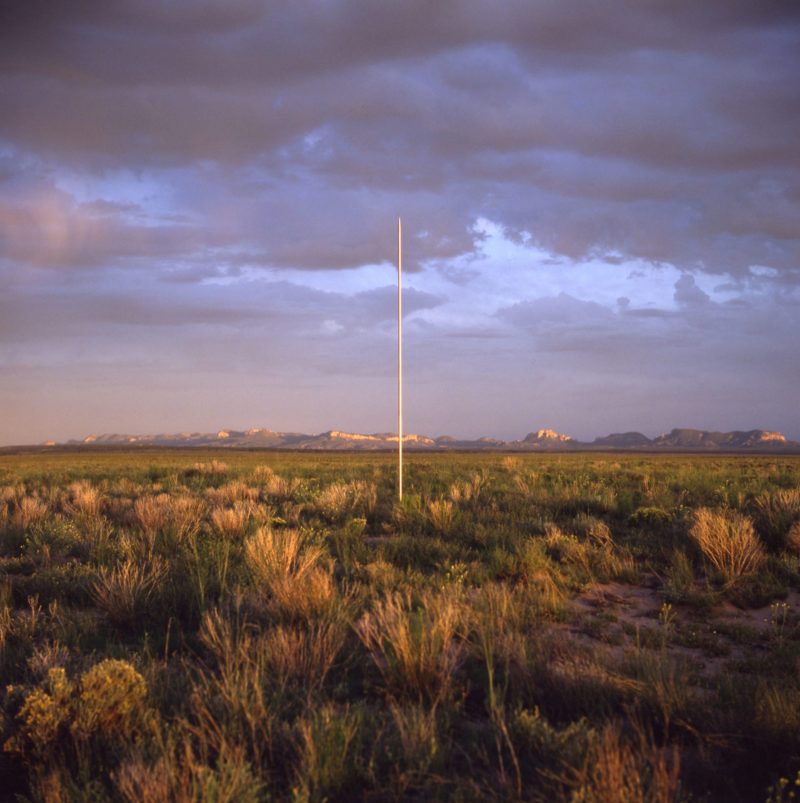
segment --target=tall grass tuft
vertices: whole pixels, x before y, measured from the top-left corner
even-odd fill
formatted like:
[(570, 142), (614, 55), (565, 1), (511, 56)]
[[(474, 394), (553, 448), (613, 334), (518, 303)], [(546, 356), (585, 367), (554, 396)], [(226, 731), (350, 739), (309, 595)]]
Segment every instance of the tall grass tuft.
[(191, 466), (190, 471), (198, 474), (210, 476), (223, 476), (229, 472), (229, 465), (221, 461), (213, 460), (209, 463), (197, 462)]
[(212, 487), (205, 489), (205, 496), (211, 506), (232, 506), (238, 502), (253, 502), (257, 501), (259, 494), (258, 489), (250, 486), (240, 480), (233, 480), (222, 485), (218, 488)]
[(163, 493), (155, 495), (149, 494), (138, 497), (133, 504), (133, 520), (142, 530), (150, 543), (155, 544), (159, 540), (164, 542), (164, 546), (173, 549), (199, 530), (203, 515), (203, 506), (200, 500), (184, 494), (172, 495)]
[(228, 746), (220, 753), (211, 766), (196, 755), (189, 743), (173, 749), (167, 757), (162, 757), (150, 764), (138, 753), (126, 759), (111, 775), (121, 799), (130, 803), (161, 803), (166, 800), (175, 803), (195, 803), (199, 801), (213, 801), (217, 803), (257, 803), (265, 798), (264, 784), (254, 773), (241, 748), (234, 745)]
[(466, 482), (458, 482), (451, 484), (449, 491), (449, 498), (455, 505), (470, 503), (470, 502), (477, 503), (481, 495), (487, 484), (488, 479), (486, 474), (482, 472), (476, 472)]
[[(238, 764), (246, 756), (253, 766), (269, 768), (278, 745), (280, 728), (271, 689), (275, 679), (268, 663), (266, 653), (254, 627), (242, 620), (238, 614), (230, 618), (215, 609), (203, 615), (199, 638), (213, 658), (212, 671), (203, 671), (192, 688), (190, 706), (182, 724), (200, 755), (206, 759), (214, 756), (235, 758)], [(231, 750), (237, 753), (230, 757)]]
[(169, 515), (172, 504), (172, 497), (165, 493), (156, 495), (146, 495), (136, 498), (133, 504), (133, 518), (150, 542), (154, 542), (159, 532), (165, 529), (169, 520)]
[(763, 492), (755, 499), (753, 504), (756, 526), (768, 545), (776, 549), (782, 549), (790, 545), (789, 538), (789, 532), (793, 525), (800, 521), (800, 488), (780, 488)]
[(532, 500), (536, 497), (538, 488), (538, 478), (536, 472), (530, 472), (526, 474), (515, 474), (513, 478), (514, 489), (526, 500)]
[(340, 598), (332, 572), (328, 568), (317, 566), (306, 575), (303, 583), (299, 583), (292, 574), (274, 581), (270, 587), (271, 597), (269, 607), (282, 620), (293, 622), (312, 622), (321, 618), (337, 618), (341, 609), (346, 609), (349, 598)]
[(350, 484), (354, 499), (354, 510), (361, 513), (365, 516), (371, 515), (374, 511), (377, 505), (378, 495), (378, 489), (375, 482), (367, 480), (353, 480)]
[(71, 484), (68, 489), (71, 510), (82, 514), (88, 517), (99, 517), (101, 510), (101, 504), (102, 496), (99, 490), (93, 486), (86, 480), (81, 480)]
[(402, 760), (402, 766), (398, 768), (400, 776), (401, 793), (421, 782), (427, 775), (440, 767), (444, 758), (437, 717), (437, 709), (423, 704), (413, 703), (403, 706), (392, 703), (390, 709)]
[(246, 561), (256, 581), (270, 586), (276, 581), (290, 576), (297, 582), (302, 583), (319, 564), (325, 553), (321, 547), (307, 543), (305, 538), (299, 530), (293, 529), (274, 530), (270, 528), (260, 528), (245, 541), (245, 555)]
[(334, 798), (347, 799), (343, 796), (348, 788), (354, 795), (358, 774), (358, 757), (363, 718), (360, 710), (345, 708), (340, 710), (328, 703), (317, 712), (303, 718), (298, 722), (298, 749), (300, 756), (295, 793), (297, 799), (322, 801)]
[(454, 503), (450, 500), (438, 499), (428, 501), (427, 506), (428, 517), (431, 524), (436, 531), (446, 535), (452, 528), (454, 517)]
[(680, 766), (677, 748), (670, 750), (662, 749), (638, 727), (634, 739), (627, 739), (622, 736), (619, 725), (607, 723), (601, 733), (595, 748), (573, 782), (574, 791), (570, 799), (594, 803), (674, 803), (678, 795)]
[(263, 634), (262, 641), (266, 662), (271, 675), (281, 688), (294, 684), (299, 684), (308, 691), (316, 692), (321, 689), (346, 641), (346, 625), (340, 621), (324, 621), (311, 624), (308, 628), (278, 625)]
[(243, 539), (247, 531), (253, 510), (252, 503), (237, 501), (233, 507), (218, 507), (212, 510), (210, 518), (214, 530), (223, 538), (230, 541), (239, 541)]
[(291, 529), (277, 531), (267, 528), (261, 528), (245, 542), (245, 559), (255, 581), (268, 597), (269, 607), (281, 618), (292, 621), (310, 621), (326, 614), (332, 614), (339, 600), (338, 592), (331, 569), (322, 562), (326, 552), (317, 545), (308, 543), (300, 531)]
[(105, 611), (110, 620), (115, 624), (122, 627), (131, 627), (141, 622), (142, 617), (147, 614), (159, 585), (165, 577), (167, 572), (166, 566), (159, 558), (145, 563), (140, 563), (127, 559), (115, 568), (100, 567), (91, 590), (92, 596), (98, 607)]
[(138, 551), (144, 550), (145, 558), (157, 554), (172, 556), (178, 548), (199, 531), (203, 513), (202, 502), (187, 495), (174, 496), (166, 494), (140, 496), (133, 504), (133, 517), (144, 537)]
[(718, 511), (707, 508), (698, 508), (693, 515), (689, 535), (699, 547), (705, 557), (714, 568), (724, 579), (727, 584), (732, 584), (756, 570), (764, 560), (764, 552), (761, 543), (755, 533), (750, 519), (736, 512)]
[(268, 475), (264, 479), (264, 491), (268, 497), (277, 502), (286, 502), (292, 500), (300, 487), (301, 483), (300, 479), (296, 477), (288, 479), (284, 478), (279, 475), (273, 473)]
[(336, 519), (343, 516), (352, 509), (353, 503), (352, 485), (340, 483), (334, 483), (329, 485), (321, 491), (317, 497), (315, 502), (317, 509), (329, 518)]
[(455, 672), (460, 664), (464, 653), (463, 632), (465, 613), (462, 603), (453, 593), (436, 594), (427, 591), (421, 595), (419, 607), (414, 605), (410, 595), (397, 592), (386, 596), (375, 605), (372, 611), (365, 613), (355, 626), (357, 634), (370, 653), (383, 678), (388, 692), (398, 697), (406, 697), (435, 704), (448, 697), (453, 688)]
[(41, 523), (50, 515), (49, 505), (37, 497), (30, 495), (25, 495), (18, 499), (16, 506), (11, 516), (11, 523), (23, 530), (27, 530), (32, 524)]

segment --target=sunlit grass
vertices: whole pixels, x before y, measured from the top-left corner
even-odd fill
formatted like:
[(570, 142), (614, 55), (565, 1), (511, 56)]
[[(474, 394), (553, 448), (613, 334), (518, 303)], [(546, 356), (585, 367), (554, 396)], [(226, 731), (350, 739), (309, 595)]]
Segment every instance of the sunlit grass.
[(390, 454), (324, 454), (214, 450), (94, 449), (0, 455), (0, 676), (4, 750), (0, 781), (10, 798), (53, 800), (289, 800), (306, 799), (759, 800), (798, 769), (800, 621), (794, 608), (800, 592), (800, 459), (787, 457), (565, 454), (409, 454), (403, 503), (396, 500), (395, 457)]

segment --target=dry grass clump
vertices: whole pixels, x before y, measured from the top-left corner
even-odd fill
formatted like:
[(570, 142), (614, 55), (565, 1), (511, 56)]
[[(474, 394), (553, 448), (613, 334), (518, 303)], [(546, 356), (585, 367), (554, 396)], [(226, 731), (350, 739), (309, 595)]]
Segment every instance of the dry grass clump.
[(596, 546), (603, 546), (610, 545), (613, 541), (612, 533), (608, 525), (602, 520), (594, 516), (583, 513), (579, 513), (573, 520), (571, 527), (578, 535), (587, 539)]
[(77, 512), (89, 517), (98, 517), (101, 511), (102, 493), (87, 480), (81, 480), (72, 483), (68, 488), (69, 503), (68, 507), (72, 513)]
[(481, 661), (485, 663), (490, 676), (499, 671), (507, 678), (512, 676), (524, 686), (528, 678), (529, 642), (523, 631), (528, 628), (533, 612), (530, 608), (524, 590), (501, 583), (491, 583), (480, 589), (475, 598), (471, 611), (472, 626), (471, 639), (475, 645)]
[(343, 516), (352, 509), (353, 503), (352, 485), (340, 483), (333, 483), (322, 490), (317, 497), (315, 501), (315, 505), (318, 510), (328, 517), (334, 519)]
[(168, 762), (164, 757), (152, 764), (146, 762), (140, 754), (136, 754), (122, 762), (120, 766), (111, 776), (122, 799), (130, 803), (155, 803), (169, 800), (178, 803), (189, 803), (194, 797), (191, 787), (191, 777), (186, 777), (181, 785), (183, 792), (179, 793), (174, 782), (177, 762)]
[(225, 757), (234, 749), (243, 749), (255, 766), (270, 766), (275, 742), (276, 719), (271, 691), (275, 679), (270, 670), (255, 628), (238, 619), (232, 621), (215, 609), (204, 613), (199, 634), (201, 641), (214, 658), (214, 666), (199, 676), (192, 690), (187, 717), (181, 722), (201, 755)]
[(167, 756), (150, 763), (137, 753), (123, 761), (118, 769), (111, 773), (111, 777), (121, 798), (129, 803), (161, 803), (166, 800), (175, 803), (195, 803), (199, 801), (213, 801), (217, 803), (257, 803), (265, 798), (264, 783), (255, 775), (243, 749), (236, 745), (226, 744), (211, 766), (197, 755), (189, 741), (170, 748)]
[(349, 597), (340, 597), (332, 572), (328, 568), (316, 567), (305, 577), (305, 585), (299, 585), (294, 577), (288, 576), (275, 581), (270, 587), (271, 599), (271, 606), (280, 617), (292, 621), (301, 621), (310, 622), (321, 617), (335, 617), (341, 604), (345, 609), (349, 603)]
[(264, 493), (270, 498), (276, 502), (287, 502), (292, 500), (302, 484), (299, 477), (294, 477), (287, 479), (271, 472), (263, 478), (264, 489)]
[(707, 508), (698, 508), (692, 515), (693, 522), (689, 534), (701, 550), (704, 556), (714, 568), (724, 579), (727, 584), (731, 584), (756, 570), (764, 560), (764, 552), (761, 543), (755, 533), (751, 519), (736, 512), (728, 511), (717, 511)]
[(274, 471), (269, 465), (257, 465), (252, 472), (252, 476), (255, 481), (259, 483), (265, 483), (270, 477), (274, 476)]
[(8, 483), (10, 484), (0, 485), (0, 507), (10, 508), (16, 505), (20, 499), (24, 497), (26, 493), (26, 487), (21, 483)]
[(176, 546), (193, 535), (199, 530), (203, 514), (203, 507), (200, 501), (186, 495), (171, 497), (172, 502), (168, 514), (168, 527)]
[(146, 563), (141, 563), (127, 558), (123, 563), (114, 568), (100, 567), (91, 590), (92, 596), (98, 607), (104, 610), (113, 623), (125, 627), (135, 625), (148, 610), (153, 597), (167, 573), (167, 568), (164, 562), (159, 559), (154, 559)]
[(346, 627), (342, 621), (324, 621), (313, 623), (307, 627), (286, 626), (280, 625), (272, 628), (263, 635), (262, 642), (268, 668), (272, 676), (282, 688), (297, 682), (309, 691), (317, 691), (321, 689), (346, 640)]
[(245, 560), (256, 582), (268, 597), (270, 606), (280, 617), (291, 620), (309, 621), (326, 614), (332, 614), (340, 599), (331, 569), (323, 563), (323, 559), (326, 553), (320, 546), (309, 543), (300, 531), (290, 529), (277, 531), (267, 528), (261, 528), (245, 542)]
[(26, 530), (34, 524), (41, 523), (51, 514), (48, 505), (40, 499), (31, 495), (25, 495), (18, 498), (16, 505), (10, 517), (11, 523), (23, 530)]
[(368, 516), (373, 513), (377, 505), (378, 493), (378, 489), (375, 482), (366, 480), (353, 480), (350, 484), (354, 500), (354, 509), (360, 511), (364, 516)]
[(531, 500), (536, 497), (538, 489), (538, 478), (536, 472), (531, 472), (524, 474), (515, 474), (513, 478), (513, 484), (516, 491), (521, 494), (524, 499)]
[(415, 606), (410, 594), (392, 593), (377, 602), (372, 611), (365, 613), (356, 625), (356, 631), (382, 675), (388, 691), (392, 694), (435, 703), (448, 696), (452, 689), (455, 673), (464, 654), (463, 631), (465, 613), (462, 603), (455, 595), (426, 592), (421, 595), (420, 606)]
[[(69, 652), (66, 647), (57, 642), (47, 641), (35, 647), (32, 654), (27, 660), (27, 664), (33, 675), (43, 680), (48, 676), (51, 669), (64, 667), (69, 659)], [(0, 636), (0, 651), (2, 648), (2, 636)]]
[(164, 493), (156, 495), (147, 495), (136, 498), (133, 504), (133, 517), (135, 521), (149, 539), (154, 540), (158, 533), (166, 528), (169, 521), (172, 504), (172, 499), (169, 494)]
[(301, 531), (294, 529), (274, 530), (270, 528), (260, 528), (245, 541), (245, 559), (256, 581), (269, 587), (276, 581), (290, 576), (297, 582), (302, 583), (320, 563), (325, 553), (323, 549), (317, 545), (308, 543), (306, 538)]
[(641, 685), (640, 699), (654, 711), (666, 733), (673, 721), (682, 721), (688, 714), (695, 702), (689, 685), (690, 668), (685, 662), (677, 659), (662, 651), (658, 652), (651, 650), (641, 648), (630, 651), (623, 661), (623, 666)]
[(449, 532), (452, 526), (454, 518), (454, 506), (452, 501), (441, 499), (428, 501), (427, 506), (428, 517), (431, 524), (436, 531), (445, 534)]
[(333, 483), (325, 487), (317, 496), (314, 504), (316, 509), (330, 519), (337, 519), (349, 514), (362, 513), (365, 517), (373, 512), (377, 503), (377, 487), (374, 482), (363, 480), (354, 480), (348, 483)]
[(486, 486), (488, 481), (487, 475), (482, 472), (476, 472), (466, 481), (458, 482), (451, 484), (449, 491), (449, 497), (451, 501), (457, 505), (472, 502), (477, 502)]
[(338, 708), (332, 704), (326, 704), (318, 711), (302, 718), (297, 725), (298, 736), (297, 745), (300, 756), (295, 787), (295, 796), (301, 800), (348, 799), (344, 794), (345, 787), (354, 783), (357, 776), (356, 763), (360, 739), (362, 719), (361, 711), (347, 707)]
[(402, 581), (402, 572), (393, 564), (385, 560), (378, 558), (364, 566), (369, 588), (376, 593), (396, 590)]
[(767, 540), (769, 545), (779, 549), (790, 545), (788, 541), (788, 535), (791, 528), (800, 521), (800, 488), (780, 488), (773, 490), (765, 491), (756, 498), (753, 503), (755, 519), (759, 529)]
[(565, 533), (557, 526), (548, 523), (544, 541), (548, 555), (558, 564), (569, 577), (581, 583), (597, 581), (604, 582), (614, 579), (629, 581), (636, 578), (637, 571), (633, 557), (626, 548), (616, 546), (613, 541), (610, 530), (603, 522), (596, 521), (587, 524), (587, 540), (582, 540), (570, 533)]
[(155, 495), (150, 494), (139, 497), (133, 502), (132, 511), (133, 520), (140, 529), (143, 536), (142, 543), (137, 543), (136, 538), (129, 534), (125, 541), (129, 548), (129, 554), (136, 555), (145, 561), (157, 553), (170, 554), (200, 529), (203, 513), (202, 503), (195, 498), (184, 494), (177, 496), (163, 493)]
[(582, 769), (574, 774), (567, 784), (573, 788), (571, 800), (592, 803), (673, 803), (678, 795), (680, 763), (677, 748), (670, 750), (660, 747), (638, 727), (633, 739), (624, 738), (618, 725), (609, 722), (604, 727), (594, 748), (588, 756)]
[(212, 506), (231, 506), (238, 502), (256, 502), (259, 496), (259, 492), (258, 488), (253, 487), (240, 480), (235, 480), (224, 484), (217, 488), (213, 487), (206, 488), (204, 494), (209, 505)]
[(190, 467), (190, 471), (198, 474), (212, 476), (221, 476), (227, 474), (229, 470), (228, 464), (217, 460), (213, 460), (209, 463), (197, 462)]
[(565, 611), (567, 598), (564, 579), (558, 567), (550, 558), (544, 542), (539, 539), (529, 539), (521, 545), (519, 557), (523, 568), (524, 582), (528, 603), (537, 616), (548, 619), (561, 619)]
[(422, 781), (427, 774), (435, 770), (444, 758), (437, 717), (437, 708), (415, 703), (401, 706), (393, 702), (390, 707), (396, 738), (399, 744), (402, 761), (398, 792), (402, 793), (407, 789)]
[(223, 538), (232, 541), (241, 540), (246, 534), (253, 511), (252, 503), (245, 502), (236, 502), (232, 508), (226, 507), (218, 507), (211, 511), (210, 519), (214, 530)]
[(787, 533), (786, 540), (786, 547), (791, 551), (796, 553), (800, 552), (800, 519), (791, 525)]

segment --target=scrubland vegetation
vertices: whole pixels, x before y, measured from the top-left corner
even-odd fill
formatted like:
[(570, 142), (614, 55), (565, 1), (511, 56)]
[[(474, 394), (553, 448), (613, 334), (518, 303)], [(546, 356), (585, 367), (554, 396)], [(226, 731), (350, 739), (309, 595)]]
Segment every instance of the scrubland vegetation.
[(185, 801), (475, 799), (606, 801), (789, 801), (800, 775), (800, 555), (800, 459), (788, 457), (449, 454), (409, 456), (404, 501), (397, 503), (392, 455), (99, 450), (88, 452), (0, 455), (0, 682), (2, 706), (1, 795), (46, 801)]

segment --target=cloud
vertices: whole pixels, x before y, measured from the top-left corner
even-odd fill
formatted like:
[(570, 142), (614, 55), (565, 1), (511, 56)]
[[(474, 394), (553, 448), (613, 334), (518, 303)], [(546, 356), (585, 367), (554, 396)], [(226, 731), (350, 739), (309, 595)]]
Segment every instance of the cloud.
[(679, 306), (693, 307), (706, 305), (709, 301), (709, 296), (700, 289), (696, 284), (694, 277), (685, 273), (678, 280), (675, 285), (675, 291), (674, 296), (675, 300)]
[[(636, 401), (666, 411), (666, 371), (682, 379), (672, 409), (690, 392), (693, 371), (730, 390), (749, 380), (789, 399), (791, 378), (780, 366), (797, 343), (796, 309), (800, 279), (800, 171), (795, 134), (800, 113), (800, 9), (795, 2), (606, 0), (575, 9), (565, 2), (512, 0), (499, 8), (481, 1), (378, 3), (366, 0), (120, 2), (33, 0), (3, 4), (0, 13), (0, 270), (4, 282), (0, 350), (4, 364), (20, 368), (118, 361), (145, 378), (153, 361), (179, 375), (239, 369), (250, 378), (268, 369), (298, 389), (313, 377), (359, 377), (381, 399), (390, 380), (396, 219), (403, 217), (410, 369), (424, 388), (417, 403), (430, 409), (458, 395), (461, 421), (476, 421), (493, 402), (522, 427), (528, 403), (560, 413), (527, 377), (516, 409), (501, 389), (468, 401), (469, 371), (502, 389), (523, 364), (551, 371), (555, 399), (601, 392), (606, 373)], [(15, 404), (23, 406), (28, 386), (21, 380)], [(789, 400), (782, 419), (797, 423)], [(620, 390), (612, 402), (626, 410)]]

